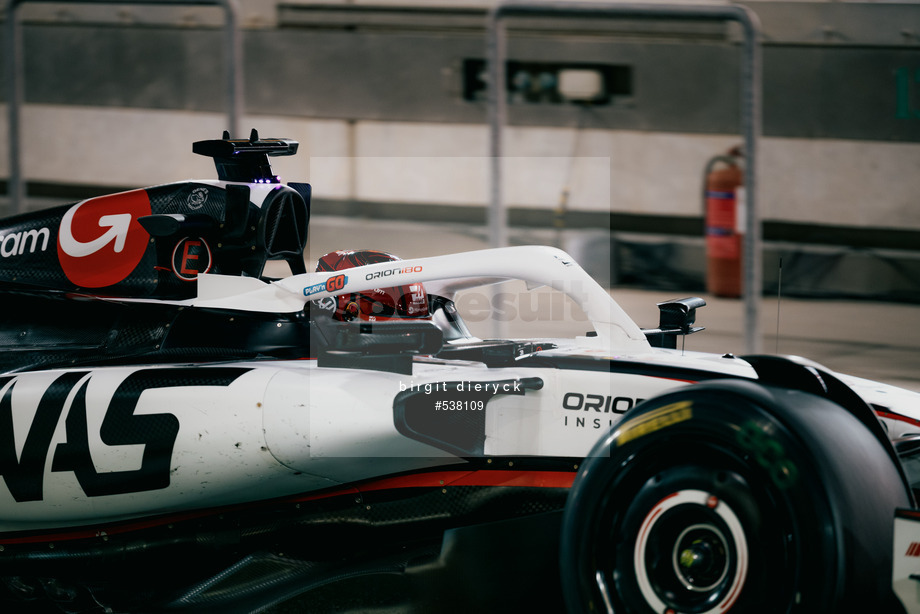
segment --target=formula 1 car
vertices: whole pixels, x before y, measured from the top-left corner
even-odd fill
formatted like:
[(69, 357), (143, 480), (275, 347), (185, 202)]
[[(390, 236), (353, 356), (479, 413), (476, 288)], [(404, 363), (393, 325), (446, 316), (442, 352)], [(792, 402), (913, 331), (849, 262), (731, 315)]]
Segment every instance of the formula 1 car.
[[(693, 297), (661, 303), (658, 328), (643, 331), (569, 255), (555, 248), (523, 246), (405, 260), (377, 252), (342, 251), (323, 258), (313, 273), (304, 262), (311, 186), (279, 181), (268, 157), (296, 153), (296, 141), (260, 138), (254, 130), (250, 138), (197, 141), (192, 151), (215, 159), (219, 180), (183, 182), (120, 193), (10, 218), (0, 224), (0, 364), (0, 599), (5, 611), (122, 612), (386, 611), (761, 612), (919, 611), (920, 535), (914, 492), (920, 481), (920, 395), (834, 373), (801, 359), (678, 352), (677, 338), (698, 331), (695, 312), (706, 303)], [(457, 295), (512, 278), (565, 293), (585, 315), (585, 331), (574, 338), (484, 339), (473, 336), (457, 308)], [(292, 274), (279, 278), (266, 276), (266, 261), (287, 262)]]

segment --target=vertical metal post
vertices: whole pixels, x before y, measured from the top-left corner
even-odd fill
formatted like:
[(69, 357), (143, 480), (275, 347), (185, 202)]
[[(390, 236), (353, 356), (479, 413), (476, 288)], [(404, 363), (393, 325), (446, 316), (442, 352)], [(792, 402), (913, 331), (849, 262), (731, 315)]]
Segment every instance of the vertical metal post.
[(226, 45), (225, 52), (227, 87), (227, 100), (228, 128), (234, 136), (243, 136), (241, 123), (244, 107), (242, 31), (239, 24), (237, 0), (216, 0), (216, 4), (222, 5), (225, 15), (225, 25), (224, 30)]
[(554, 2), (502, 0), (490, 10), (487, 26), (487, 47), (490, 81), (489, 109), (492, 182), (489, 216), (492, 247), (505, 245), (507, 233), (507, 216), (500, 187), (502, 180), (501, 158), (503, 154), (502, 132), (506, 121), (506, 97), (504, 77), (506, 57), (506, 37), (503, 20), (511, 16), (595, 16), (617, 18), (643, 18), (735, 21), (741, 25), (744, 37), (741, 67), (741, 126), (747, 168), (745, 178), (747, 195), (744, 252), (744, 344), (746, 353), (760, 352), (761, 338), (758, 310), (762, 283), (761, 227), (757, 196), (757, 146), (761, 133), (762, 76), (759, 20), (753, 11), (740, 5), (690, 5)]
[[(52, 2), (56, 0), (8, 0), (6, 11), (4, 54), (6, 67), (8, 116), (9, 160), (9, 180), (8, 189), (12, 213), (21, 213), (26, 194), (21, 161), (21, 109), (23, 102), (22, 34), (18, 18), (19, 6), (28, 2)], [(227, 100), (228, 128), (232, 133), (239, 134), (240, 122), (243, 112), (242, 36), (238, 21), (238, 8), (235, 0), (75, 0), (73, 2), (86, 4), (215, 5), (222, 7), (225, 13), (225, 50), (227, 66)]]
[(506, 123), (507, 97), (505, 82), (506, 33), (498, 10), (492, 10), (489, 14), (488, 58), (489, 68), (488, 99), (489, 103), (488, 112), (490, 127), (490, 171), (491, 177), (490, 206), (488, 210), (489, 239), (491, 247), (502, 247), (507, 245), (507, 211), (503, 205), (502, 130)]
[(749, 13), (746, 19), (738, 19), (744, 31), (741, 96), (742, 126), (746, 166), (745, 179), (747, 199), (743, 255), (744, 348), (746, 353), (755, 354), (762, 351), (762, 339), (759, 307), (763, 284), (762, 279), (762, 228), (758, 194), (759, 162), (758, 144), (762, 128), (762, 65), (759, 22), (755, 14)]
[(20, 30), (17, 19), (18, 2), (8, 0), (6, 19), (5, 23), (4, 54), (6, 61), (7, 97), (8, 115), (9, 163), (9, 176), (7, 189), (13, 213), (19, 213), (21, 205), (25, 197), (24, 183), (22, 177), (20, 150), (20, 110), (22, 103), (22, 64), (20, 60), (22, 43)]

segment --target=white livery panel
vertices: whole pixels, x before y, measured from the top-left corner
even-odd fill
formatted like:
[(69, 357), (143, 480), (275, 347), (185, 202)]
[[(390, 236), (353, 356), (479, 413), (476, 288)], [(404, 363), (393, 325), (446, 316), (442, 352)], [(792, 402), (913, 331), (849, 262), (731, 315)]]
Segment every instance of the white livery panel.
[(264, 397), (275, 369), (246, 366), (181, 367), (114, 368), (17, 374), (2, 379), (0, 410), (0, 450), (3, 482), (0, 486), (0, 530), (9, 531), (71, 525), (235, 503), (253, 499), (253, 488), (261, 499), (333, 485), (325, 479), (296, 474), (276, 460), (268, 450), (262, 429)]

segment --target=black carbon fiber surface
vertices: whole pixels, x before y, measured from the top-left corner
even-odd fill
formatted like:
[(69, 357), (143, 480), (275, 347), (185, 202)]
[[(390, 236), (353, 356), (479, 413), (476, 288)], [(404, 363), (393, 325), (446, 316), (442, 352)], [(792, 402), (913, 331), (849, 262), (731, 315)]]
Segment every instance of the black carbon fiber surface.
[(165, 304), (125, 303), (54, 293), (0, 292), (0, 301), (5, 307), (0, 313), (0, 346), (6, 350), (0, 353), (0, 372), (13, 372), (55, 367), (83, 367), (144, 362), (204, 362), (233, 359), (251, 359), (262, 355), (297, 358), (309, 355), (310, 324), (304, 314), (281, 315), (186, 308)]
[(232, 185), (226, 188), (203, 183), (185, 182), (114, 194), (0, 220), (0, 284), (68, 291), (84, 291), (103, 296), (183, 299), (195, 296), (197, 275), (205, 272), (260, 277), (267, 259), (287, 260), (295, 272), (304, 272), (303, 251), (306, 242), (309, 208), (304, 199), (310, 192), (279, 185), (267, 196), (262, 209), (250, 201), (250, 189), (244, 185)]
[[(350, 493), (312, 500), (286, 500), (246, 506), (238, 510), (216, 510), (212, 515), (182, 521), (163, 518), (157, 526), (121, 533), (114, 526), (106, 533), (101, 526), (95, 538), (56, 542), (52, 551), (46, 543), (8, 544), (0, 561), (0, 577), (14, 575), (25, 580), (51, 574), (70, 586), (93, 586), (95, 598), (122, 611), (143, 611), (157, 603), (156, 611), (187, 608), (189, 612), (212, 606), (228, 612), (234, 599), (246, 599), (268, 588), (275, 591), (261, 597), (264, 603), (284, 594), (286, 579), (298, 579), (299, 586), (286, 588), (290, 596), (330, 581), (346, 579), (365, 572), (400, 573), (413, 561), (426, 575), (433, 570), (424, 561), (435, 559), (447, 532), (488, 525), (495, 522), (539, 517), (563, 509), (568, 488), (544, 488), (469, 486), (455, 487), (447, 486)], [(551, 545), (557, 537), (555, 532), (534, 542), (538, 543), (545, 537)], [(448, 555), (442, 564), (451, 564), (452, 555)], [(135, 573), (142, 564), (145, 574)]]

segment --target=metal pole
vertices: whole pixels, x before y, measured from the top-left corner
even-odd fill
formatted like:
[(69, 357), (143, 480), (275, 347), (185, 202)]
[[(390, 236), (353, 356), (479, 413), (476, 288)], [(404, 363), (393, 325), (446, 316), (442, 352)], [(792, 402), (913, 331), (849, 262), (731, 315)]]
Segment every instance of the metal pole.
[(744, 35), (741, 74), (741, 120), (747, 169), (745, 179), (747, 192), (744, 261), (744, 283), (743, 294), (745, 314), (744, 344), (746, 353), (760, 352), (761, 337), (758, 311), (762, 280), (761, 228), (757, 195), (757, 146), (761, 133), (762, 72), (759, 19), (755, 13), (746, 7), (735, 5), (687, 5), (553, 2), (518, 2), (507, 0), (490, 9), (487, 26), (490, 84), (489, 109), (491, 154), (493, 158), (491, 179), (492, 185), (489, 215), (492, 246), (503, 246), (507, 231), (507, 217), (500, 188), (501, 181), (502, 131), (506, 121), (506, 96), (504, 79), (506, 44), (503, 19), (514, 16), (548, 17), (569, 16), (596, 16), (616, 18), (643, 18), (735, 21), (741, 25)]
[(503, 205), (502, 182), (502, 128), (506, 123), (507, 95), (505, 84), (506, 33), (498, 10), (493, 9), (489, 14), (488, 60), (489, 66), (488, 103), (488, 112), (490, 127), (490, 144), (491, 202), (488, 212), (489, 238), (491, 247), (502, 247), (507, 245), (507, 212)]
[[(22, 176), (21, 161), (21, 109), (23, 102), (22, 34), (18, 18), (18, 7), (28, 2), (52, 2), (56, 0), (7, 0), (4, 53), (6, 62), (7, 94), (8, 98), (9, 178), (8, 190), (12, 214), (20, 213), (26, 196), (25, 183)], [(241, 117), (243, 113), (242, 37), (238, 22), (238, 9), (236, 0), (74, 0), (74, 3), (90, 4), (215, 5), (222, 7), (225, 13), (225, 50), (227, 61), (227, 102), (228, 128), (232, 133), (239, 134)]]
[(22, 177), (20, 151), (20, 110), (22, 103), (22, 64), (19, 60), (22, 46), (21, 35), (17, 20), (18, 1), (9, 0), (6, 10), (4, 55), (6, 59), (7, 98), (8, 112), (9, 166), (9, 177), (7, 190), (10, 200), (12, 213), (19, 213), (21, 204), (25, 198), (24, 184)]
[(762, 338), (759, 314), (760, 297), (762, 290), (762, 228), (758, 195), (759, 160), (757, 147), (762, 129), (762, 65), (759, 21), (755, 13), (749, 12), (747, 20), (739, 20), (744, 31), (744, 59), (742, 66), (741, 110), (746, 164), (745, 178), (747, 199), (743, 259), (744, 347), (748, 354), (758, 354), (762, 348)]
[(236, 0), (217, 0), (224, 10), (225, 14), (225, 35), (226, 47), (225, 51), (227, 78), (227, 96), (228, 130), (236, 136), (242, 136), (242, 129), (241, 122), (244, 108), (242, 31), (239, 25), (239, 12)]

